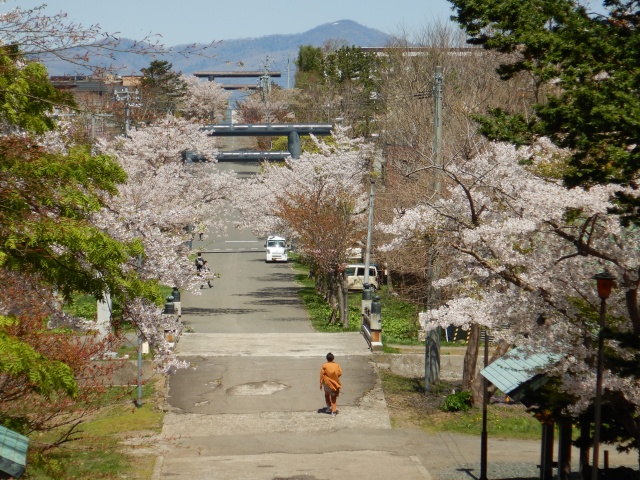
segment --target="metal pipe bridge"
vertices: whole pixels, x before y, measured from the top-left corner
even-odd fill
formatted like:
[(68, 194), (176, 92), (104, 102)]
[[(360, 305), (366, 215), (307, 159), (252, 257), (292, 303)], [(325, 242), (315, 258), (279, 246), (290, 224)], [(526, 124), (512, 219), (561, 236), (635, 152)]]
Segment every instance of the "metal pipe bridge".
[(213, 136), (288, 136), (288, 150), (292, 158), (299, 158), (301, 153), (300, 138), (301, 135), (310, 135), (325, 136), (331, 134), (332, 124), (231, 124), (227, 125), (206, 125), (202, 127), (202, 130)]

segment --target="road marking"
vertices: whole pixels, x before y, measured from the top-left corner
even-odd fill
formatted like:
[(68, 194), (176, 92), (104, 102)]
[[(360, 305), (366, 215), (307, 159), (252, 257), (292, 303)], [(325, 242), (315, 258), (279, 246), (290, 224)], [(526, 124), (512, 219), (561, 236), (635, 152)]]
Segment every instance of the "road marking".
[(422, 464), (419, 458), (415, 456), (410, 456), (410, 459), (415, 463), (417, 468), (426, 480), (432, 480), (432, 477), (428, 471)]

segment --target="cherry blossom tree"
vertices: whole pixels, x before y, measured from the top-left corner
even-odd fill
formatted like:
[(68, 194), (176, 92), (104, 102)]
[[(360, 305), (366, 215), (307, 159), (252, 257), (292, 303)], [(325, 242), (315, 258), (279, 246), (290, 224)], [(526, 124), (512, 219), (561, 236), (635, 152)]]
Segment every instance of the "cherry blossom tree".
[[(442, 124), (442, 158), (450, 158), (471, 146), (478, 125), (470, 117), (496, 107), (525, 113), (534, 100), (530, 78), (522, 75), (502, 82), (495, 70), (506, 55), (467, 47), (464, 32), (449, 23), (430, 22), (415, 32), (403, 31), (383, 53), (385, 60), (379, 68), (380, 81), (376, 87), (379, 99), (385, 103), (384, 113), (378, 112), (376, 120), (380, 134), (379, 144), (384, 145), (385, 167), (385, 193), (376, 198), (376, 218), (390, 222), (394, 212), (415, 206), (418, 200), (435, 192), (434, 167), (440, 162), (434, 153), (434, 74), (438, 67), (442, 67), (442, 95), (445, 111)], [(401, 297), (423, 307), (437, 302), (436, 294), (426, 280), (433, 270), (433, 260), (428, 243), (418, 245), (414, 243), (387, 253), (380, 260), (388, 265), (390, 284)], [(384, 243), (384, 239), (376, 232), (373, 244)]]
[[(252, 93), (243, 100), (237, 102), (237, 121), (241, 123), (290, 123), (294, 120), (295, 116), (292, 110), (292, 103), (296, 96), (294, 91), (289, 89), (282, 89), (273, 84), (268, 91), (261, 90)], [(259, 137), (256, 139), (258, 148), (269, 150), (273, 148), (273, 137)]]
[[(126, 180), (106, 201), (106, 206), (92, 218), (93, 224), (113, 238), (123, 242), (139, 242), (140, 254), (124, 264), (125, 271), (133, 272), (145, 281), (183, 288), (199, 294), (199, 281), (188, 258), (191, 234), (186, 227), (194, 223), (204, 223), (210, 232), (222, 234), (226, 227), (227, 200), (238, 184), (235, 174), (217, 170), (215, 163), (216, 139), (202, 131), (199, 124), (169, 115), (157, 123), (131, 130), (128, 137), (117, 137), (113, 140), (99, 139), (95, 149), (118, 162), (126, 175)], [(169, 319), (153, 301), (127, 295), (124, 299), (124, 315), (153, 345), (157, 355), (155, 359), (160, 367), (170, 369), (183, 366), (168, 347), (163, 335), (164, 329), (181, 330), (180, 322), (168, 323)], [(74, 136), (70, 134), (71, 125), (61, 124), (59, 129), (40, 138), (40, 144), (52, 151), (63, 153), (73, 149)], [(193, 151), (207, 158), (207, 162), (186, 163), (183, 159), (184, 151)]]
[[(108, 201), (108, 205), (94, 219), (95, 224), (120, 241), (138, 239), (144, 247), (144, 254), (129, 263), (128, 268), (135, 271), (144, 279), (155, 279), (161, 284), (185, 288), (199, 293), (199, 283), (188, 255), (188, 241), (192, 235), (184, 228), (195, 220), (207, 223), (210, 231), (223, 233), (227, 199), (238, 183), (233, 173), (221, 172), (215, 168), (215, 162), (184, 163), (181, 154), (186, 150), (200, 153), (213, 160), (217, 151), (215, 139), (202, 131), (198, 125), (172, 116), (168, 116), (159, 123), (131, 130), (129, 138), (119, 137), (111, 142), (100, 142), (99, 148), (118, 160), (127, 174), (127, 181)], [(157, 361), (167, 369), (181, 365), (170, 352), (163, 337), (164, 328), (179, 329), (179, 325), (164, 325), (167, 320), (155, 304), (139, 299), (133, 299), (125, 305), (125, 317), (136, 325), (146, 338), (156, 346)]]
[(293, 99), (293, 95), (291, 91), (282, 89), (274, 85), (269, 92), (260, 91), (252, 93), (245, 100), (238, 102), (237, 110), (239, 117), (239, 121), (243, 123), (282, 123), (294, 117), (290, 105)]
[[(78, 292), (101, 298), (105, 291), (130, 298), (145, 297), (151, 300), (157, 295), (156, 281), (144, 281), (126, 266), (128, 260), (143, 253), (140, 241), (119, 242), (91, 222), (91, 216), (107, 205), (107, 201), (126, 180), (126, 173), (114, 159), (93, 152), (85, 145), (63, 145), (52, 136), (39, 143), (35, 134), (55, 128), (55, 122), (47, 114), (58, 97), (53, 90), (41, 65), (23, 61), (9, 49), (0, 49), (4, 90), (0, 110), (3, 134), (0, 139), (0, 279), (3, 285), (3, 294), (0, 300), (0, 415), (3, 424), (25, 433), (65, 425), (70, 428), (54, 444), (67, 439), (81, 417), (97, 406), (98, 386), (106, 371), (94, 367), (93, 357), (98, 356), (113, 345), (111, 335), (104, 341), (80, 338), (75, 331), (85, 332), (96, 325), (65, 315), (60, 306)], [(63, 324), (65, 330), (55, 330)]]
[[(637, 344), (640, 337), (640, 313), (638, 301), (640, 257), (638, 228), (624, 228), (617, 216), (608, 213), (613, 186), (567, 189), (561, 184), (569, 152), (559, 149), (543, 138), (530, 147), (516, 148), (510, 144), (498, 143), (478, 147), (477, 154), (454, 160), (442, 169), (447, 187), (441, 197), (425, 199), (416, 207), (405, 211), (382, 229), (396, 237), (386, 248), (427, 237), (435, 242), (439, 255), (447, 257), (448, 267), (444, 276), (434, 284), (448, 293), (445, 305), (421, 315), (422, 322), (429, 326), (485, 326), (494, 337), (509, 346), (513, 345), (557, 355), (558, 360), (547, 372), (561, 380), (561, 389), (575, 398), (574, 412), (584, 411), (590, 404), (594, 393), (599, 301), (595, 292), (594, 274), (605, 268), (617, 277), (619, 286), (608, 301), (610, 339), (607, 343), (604, 381), (605, 397), (625, 426), (637, 449), (640, 436), (640, 377), (619, 365), (638, 358)], [(475, 364), (465, 366), (475, 373)]]
[[(176, 246), (178, 237), (170, 211), (147, 229), (132, 230), (145, 223), (145, 213), (154, 213), (154, 208), (138, 209), (148, 192), (142, 187), (134, 188), (135, 168), (86, 145), (74, 144), (67, 128), (40, 138), (35, 137), (56, 128), (53, 112), (55, 106), (75, 107), (72, 98), (53, 89), (43, 65), (32, 60), (38, 56), (50, 55), (88, 67), (93, 53), (109, 54), (114, 48), (147, 53), (155, 47), (148, 45), (125, 45), (96, 26), (86, 28), (68, 21), (65, 15), (46, 16), (39, 7), (31, 10), (17, 9), (0, 13), (0, 98), (0, 195), (2, 206), (0, 213), (0, 277), (4, 289), (0, 304), (0, 416), (3, 424), (25, 433), (67, 425), (67, 429), (48, 446), (69, 440), (82, 418), (97, 407), (116, 363), (96, 364), (95, 359), (120, 344), (116, 334), (97, 341), (88, 332), (96, 323), (73, 318), (62, 311), (62, 303), (70, 301), (74, 293), (85, 293), (101, 299), (106, 291), (126, 299), (125, 314), (135, 315), (146, 307), (148, 314), (130, 319), (157, 344), (158, 361), (171, 360), (164, 343), (158, 340), (166, 321), (155, 305), (158, 281), (184, 279), (165, 265), (176, 252), (168, 251), (154, 257), (155, 266), (146, 260), (156, 253), (150, 247), (156, 239), (161, 246)], [(222, 194), (204, 173), (199, 181), (177, 191), (191, 174), (175, 169), (175, 182), (164, 172), (151, 174), (155, 180), (167, 177), (155, 194), (168, 202), (177, 197), (191, 209), (208, 213)], [(185, 127), (188, 148), (205, 149), (204, 140)], [(142, 159), (149, 171), (161, 169), (152, 153)], [(126, 202), (126, 194), (139, 195), (140, 204)], [(171, 160), (181, 167), (179, 151)], [(171, 205), (157, 203), (157, 211)]]
[(224, 113), (230, 97), (230, 93), (222, 88), (219, 83), (206, 80), (202, 80), (193, 76), (182, 77), (187, 87), (186, 93), (182, 101), (181, 110), (188, 118), (206, 122), (219, 121)]
[(343, 273), (347, 249), (365, 236), (368, 198), (365, 192), (363, 181), (372, 158), (372, 146), (361, 139), (349, 140), (346, 135), (346, 129), (339, 129), (334, 133), (335, 147), (316, 141), (321, 153), (303, 153), (299, 160), (288, 159), (285, 164), (264, 163), (262, 172), (254, 179), (245, 182), (239, 187), (234, 203), (243, 215), (239, 226), (251, 228), (256, 235), (263, 236), (278, 232), (296, 239), (300, 246), (300, 251), (310, 262), (315, 271), (319, 289), (324, 293), (333, 309), (330, 321), (336, 321), (339, 312), (343, 325), (348, 323), (347, 298)]

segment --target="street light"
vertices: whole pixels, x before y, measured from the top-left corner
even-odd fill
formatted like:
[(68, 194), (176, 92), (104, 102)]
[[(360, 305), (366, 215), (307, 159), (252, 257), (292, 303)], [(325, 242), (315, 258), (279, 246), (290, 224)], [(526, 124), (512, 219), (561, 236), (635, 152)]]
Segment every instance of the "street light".
[(597, 480), (599, 471), (598, 466), (601, 422), (602, 384), (604, 329), (605, 325), (606, 307), (606, 301), (609, 297), (615, 281), (615, 278), (606, 270), (593, 276), (597, 283), (598, 298), (601, 298), (598, 337), (598, 349), (596, 379), (596, 394), (594, 402), (594, 427), (593, 454), (591, 480)]

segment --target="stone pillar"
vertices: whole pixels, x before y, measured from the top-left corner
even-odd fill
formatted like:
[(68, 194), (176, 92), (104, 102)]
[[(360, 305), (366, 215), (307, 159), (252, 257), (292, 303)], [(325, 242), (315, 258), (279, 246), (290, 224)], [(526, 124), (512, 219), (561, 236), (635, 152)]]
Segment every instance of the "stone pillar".
[(97, 324), (96, 326), (98, 330), (100, 338), (103, 338), (110, 334), (111, 330), (111, 318), (112, 304), (110, 294), (105, 292), (102, 301), (97, 301)]
[(174, 300), (173, 300), (175, 312), (180, 318), (181, 314), (181, 306), (180, 293), (178, 287), (173, 287), (173, 289), (171, 295), (172, 296)]
[(288, 149), (293, 159), (297, 159), (300, 158), (301, 152), (300, 138), (298, 132), (293, 131), (288, 134)]
[(375, 295), (371, 304), (370, 324), (371, 334), (371, 347), (372, 351), (381, 351), (382, 349), (381, 335), (382, 327), (381, 310), (380, 297), (377, 295)]

